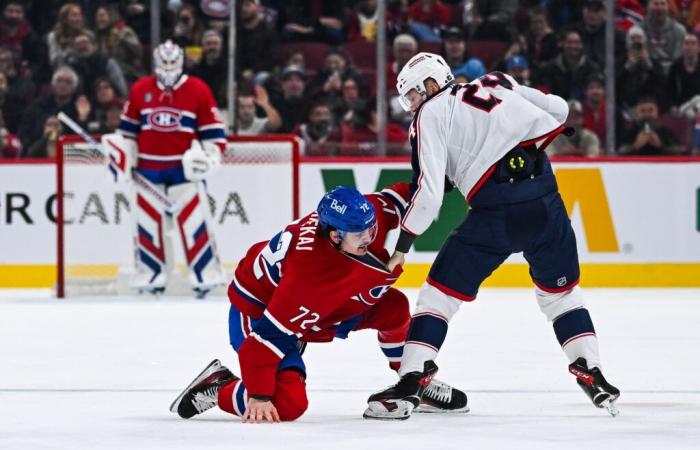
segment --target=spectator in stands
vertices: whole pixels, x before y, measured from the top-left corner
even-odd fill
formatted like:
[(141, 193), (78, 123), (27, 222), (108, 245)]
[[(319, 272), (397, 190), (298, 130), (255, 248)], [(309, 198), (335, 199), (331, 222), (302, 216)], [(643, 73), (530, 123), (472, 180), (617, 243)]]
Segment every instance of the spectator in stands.
[[(150, 38), (150, 1), (146, 0), (119, 0), (119, 10), (120, 14), (137, 35), (141, 43), (149, 42)], [(161, 12), (161, 23), (164, 30), (168, 30), (172, 28), (172, 21), (168, 9), (162, 8), (165, 10)]]
[(355, 110), (364, 104), (363, 98), (366, 97), (364, 86), (360, 78), (353, 76), (347, 76), (342, 82), (342, 93), (341, 102), (334, 112), (335, 117), (338, 117), (342, 123), (347, 123), (351, 121)]
[(387, 64), (387, 71), (386, 75), (387, 79), (387, 90), (391, 93), (395, 93), (398, 74), (405, 64), (417, 53), (418, 47), (417, 41), (409, 34), (399, 34), (394, 40), (392, 46), (392, 51), (393, 61), (389, 61)]
[(691, 30), (700, 25), (700, 2), (693, 0), (669, 0), (669, 9), (679, 22), (690, 30)]
[(197, 14), (197, 9), (193, 6), (187, 3), (183, 3), (177, 10), (175, 17), (175, 27), (173, 30), (173, 41), (185, 50), (185, 57), (194, 61), (198, 60), (197, 53), (199, 52), (190, 50), (188, 55), (188, 48), (199, 48), (199, 43), (202, 42), (202, 35), (204, 32), (204, 26), (199, 18)]
[[(5, 159), (16, 159), (22, 156), (22, 148), (20, 140), (6, 128), (2, 112), (0, 110), (0, 160)], [(3, 84), (3, 76), (0, 74), (0, 95), (2, 95)], [(4, 88), (6, 89), (6, 83)]]
[[(282, 124), (282, 120), (278, 112), (270, 103), (267, 91), (261, 86), (255, 85), (255, 95), (244, 93), (238, 96), (237, 123), (237, 134), (246, 136), (272, 133), (278, 130)], [(256, 106), (262, 109), (265, 113), (265, 117), (257, 117), (256, 112)]]
[[(346, 15), (345, 24), (347, 31), (347, 40), (353, 42), (361, 41), (371, 42), (375, 41), (377, 32), (377, 21), (378, 15), (377, 4), (377, 0), (359, 0), (353, 9)], [(390, 14), (388, 10), (385, 14)], [(389, 22), (389, 17), (386, 22)]]
[(442, 54), (453, 73), (465, 65), (469, 55), (467, 51), (465, 38), (461, 29), (457, 27), (449, 27), (443, 34)]
[(360, 79), (359, 73), (351, 64), (347, 56), (341, 48), (330, 49), (325, 58), (323, 67), (309, 83), (309, 96), (313, 98), (323, 97), (332, 102), (331, 108), (334, 109), (339, 102), (342, 94), (342, 80), (350, 76)]
[(657, 101), (651, 97), (641, 97), (638, 102), (635, 109), (635, 120), (632, 127), (623, 134), (622, 143), (618, 153), (625, 155), (669, 155), (682, 153), (686, 150), (679, 147), (679, 143), (677, 138), (671, 130), (658, 124), (659, 112)]
[(513, 38), (515, 25), (514, 20), (518, 5), (518, 0), (475, 0), (466, 3), (471, 3), (471, 7), (467, 19), (465, 23), (469, 29), (469, 33), (472, 39), (481, 40), (497, 40), (508, 42)]
[(274, 65), (272, 49), (277, 45), (276, 31), (263, 18), (258, 0), (242, 0), (240, 8), (240, 25), (237, 29), (237, 69), (244, 79), (251, 80), (257, 73), (271, 71)]
[(184, 2), (178, 9), (176, 13), (176, 20), (173, 32), (173, 41), (183, 48), (185, 55), (185, 68), (190, 69), (200, 61), (202, 50), (200, 44), (204, 30), (204, 26), (198, 16), (196, 9), (193, 5)]
[(475, 58), (471, 58), (463, 65), (459, 68), (453, 71), (453, 73), (456, 82), (465, 83), (470, 82), (484, 75), (486, 72), (485, 66), (483, 64), (479, 59)]
[(648, 39), (649, 53), (652, 60), (660, 64), (663, 69), (666, 75), (672, 62), (681, 56), (683, 41), (686, 32), (683, 26), (670, 16), (668, 2), (667, 0), (649, 0), (647, 7), (647, 14), (640, 25)]
[(282, 126), (279, 131), (283, 133), (288, 133), (294, 130), (297, 125), (301, 122), (305, 105), (305, 100), (304, 96), (306, 84), (304, 80), (303, 69), (297, 66), (287, 66), (282, 72), (282, 90), (281, 95), (272, 99), (272, 104), (279, 113), (282, 119)]
[(289, 54), (285, 63), (284, 66), (297, 66), (303, 69), (305, 66), (305, 58), (304, 54), (301, 50), (297, 49), (293, 49)]
[(19, 125), (18, 134), (24, 148), (28, 148), (43, 135), (43, 127), (48, 117), (56, 115), (62, 111), (74, 120), (82, 122), (88, 119), (89, 109), (85, 115), (84, 105), (80, 105), (83, 113), (79, 114), (78, 105), (87, 100), (78, 101), (76, 94), (78, 88), (79, 80), (77, 73), (69, 66), (60, 66), (54, 73), (52, 77), (51, 92), (43, 95), (33, 102), (31, 106), (23, 112)]
[(50, 115), (44, 121), (39, 124), (41, 127), (43, 123), (43, 129), (39, 137), (31, 142), (26, 151), (23, 157), (32, 158), (55, 158), (56, 154), (56, 148), (58, 140), (62, 132), (62, 126), (58, 118), (54, 115)]
[[(369, 155), (376, 156), (376, 145), (378, 138), (379, 127), (377, 127), (376, 98), (372, 98), (353, 112), (353, 120), (348, 124), (342, 126), (342, 137), (341, 154), (354, 155)], [(406, 155), (410, 154), (410, 148), (408, 142), (408, 136), (406, 130), (399, 125), (390, 123), (385, 126), (387, 149), (387, 154), (392, 155)]]
[(605, 77), (600, 73), (596, 73), (591, 75), (587, 81), (583, 106), (583, 126), (587, 129), (593, 131), (598, 137), (600, 142), (605, 143), (606, 136), (607, 122), (605, 95)]
[(142, 63), (143, 51), (142, 45), (133, 29), (120, 19), (116, 11), (106, 6), (99, 6), (95, 11), (96, 45), (98, 52), (114, 59), (121, 69), (128, 83), (132, 83), (137, 79), (145, 74)]
[(128, 87), (123, 72), (115, 60), (104, 55), (98, 52), (95, 43), (93, 33), (83, 32), (74, 37), (73, 51), (69, 56), (67, 60), (68, 64), (72, 66), (81, 79), (83, 92), (91, 92), (94, 88), (95, 83), (97, 79), (103, 77), (108, 78), (116, 90), (119, 96), (126, 98), (128, 94)]
[(452, 15), (449, 7), (439, 0), (416, 0), (408, 9), (409, 27), (410, 31), (420, 42), (437, 43), (441, 43), (440, 29), (452, 23)]
[(20, 64), (17, 67), (24, 78), (30, 78), (40, 81), (46, 81), (43, 73), (46, 69), (47, 59), (46, 47), (39, 37), (32, 30), (31, 24), (25, 19), (25, 11), (23, 3), (18, 0), (5, 1), (0, 22), (0, 48), (11, 50), (15, 62)]
[(96, 120), (88, 122), (88, 130), (92, 133), (98, 135), (115, 132), (119, 125), (125, 101), (119, 98), (115, 98), (110, 102), (99, 106), (99, 120)]
[(228, 72), (228, 67), (226, 58), (223, 52), (223, 39), (219, 32), (214, 30), (207, 30), (203, 35), (201, 44), (203, 49), (201, 61), (191, 70), (191, 74), (200, 78), (209, 86), (213, 94), (217, 104), (222, 107), (226, 104), (226, 95)]
[(410, 114), (405, 111), (400, 105), (396, 88), (398, 74), (405, 64), (417, 53), (418, 45), (416, 40), (410, 34), (399, 34), (394, 40), (392, 47), (393, 61), (387, 63), (387, 91), (389, 95), (389, 114), (390, 118), (393, 122), (402, 124), (407, 127), (410, 120)]
[(66, 3), (60, 9), (58, 15), (58, 19), (52, 31), (48, 34), (47, 39), (50, 65), (55, 68), (64, 64), (73, 47), (74, 39), (79, 35), (87, 32), (84, 26), (84, 21), (81, 7), (75, 3)]
[(588, 60), (584, 53), (580, 33), (574, 29), (568, 29), (562, 33), (562, 39), (560, 43), (562, 50), (559, 55), (540, 69), (537, 77), (539, 84), (543, 85), (553, 93), (567, 99), (582, 99), (586, 81), (592, 74), (600, 71), (599, 67), (594, 63)]
[(4, 114), (5, 124), (10, 133), (16, 134), (18, 130), (21, 115), (26, 106), (32, 102), (35, 88), (33, 82), (19, 75), (16, 70), (12, 52), (8, 49), (0, 48), (0, 72), (4, 77), (7, 87), (7, 89), (3, 96), (1, 108)]
[(509, 75), (513, 76), (519, 84), (526, 86), (531, 86), (530, 73), (529, 65), (527, 60), (524, 56), (520, 55), (515, 55), (506, 60), (506, 70)]
[(343, 2), (335, 1), (300, 0), (285, 0), (279, 8), (279, 14), (278, 21), (283, 27), (281, 31), (282, 39), (286, 41), (321, 41), (333, 45), (340, 45), (344, 40), (342, 19), (344, 15)]
[(304, 141), (307, 153), (323, 153), (332, 152), (336, 149), (341, 137), (339, 128), (335, 124), (331, 109), (327, 104), (320, 102), (315, 104), (310, 108), (307, 121), (296, 127), (294, 133)]
[(660, 100), (666, 84), (661, 65), (650, 58), (647, 45), (647, 40), (642, 29), (634, 26), (627, 34), (627, 58), (617, 80), (617, 96), (618, 104), (624, 109), (634, 109), (640, 96), (653, 96)]
[(672, 106), (671, 111), (676, 115), (679, 111), (679, 107), (698, 95), (700, 95), (700, 69), (699, 56), (700, 48), (697, 35), (693, 34), (686, 34), (683, 45), (682, 56), (673, 63), (670, 69), (668, 80), (668, 87), (667, 92)]
[(525, 46), (516, 43), (517, 48), (507, 54), (507, 58), (516, 54), (524, 53), (529, 61), (537, 69), (543, 64), (552, 59), (559, 53), (559, 49), (556, 35), (550, 26), (546, 10), (542, 6), (537, 6), (530, 9), (529, 16), (529, 27), (525, 37)]
[[(585, 0), (583, 6), (582, 13), (583, 21), (578, 27), (580, 31), (584, 47), (584, 51), (588, 59), (604, 69), (606, 64), (605, 51), (606, 30), (605, 29), (606, 15), (605, 2), (602, 0)], [(625, 58), (625, 34), (615, 28), (614, 36), (615, 42), (614, 46), (616, 66), (620, 67)]]
[(546, 149), (546, 153), (550, 156), (582, 156), (595, 157), (601, 154), (599, 137), (594, 132), (584, 127), (583, 109), (581, 103), (577, 100), (571, 100), (568, 102), (569, 108), (569, 113), (565, 125), (574, 129), (575, 133), (571, 136), (560, 134)]
[(94, 134), (102, 134), (108, 127), (108, 119), (109, 111), (116, 105), (123, 105), (125, 101), (118, 97), (112, 84), (108, 79), (104, 78), (99, 78), (95, 81), (94, 90), (91, 94), (90, 103), (91, 109), (87, 125), (87, 130)]

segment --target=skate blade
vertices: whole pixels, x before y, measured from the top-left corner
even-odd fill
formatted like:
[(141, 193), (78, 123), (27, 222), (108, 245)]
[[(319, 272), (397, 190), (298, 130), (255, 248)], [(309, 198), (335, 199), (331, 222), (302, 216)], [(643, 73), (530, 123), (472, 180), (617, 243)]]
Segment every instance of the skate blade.
[(388, 421), (393, 420), (407, 420), (410, 416), (414, 409), (413, 403), (403, 400), (399, 400), (395, 402), (390, 402), (372, 401), (368, 403), (368, 407), (363, 414), (363, 419), (384, 420)]
[(413, 410), (414, 413), (429, 414), (465, 414), (470, 412), (470, 408), (467, 406), (450, 410), (437, 408), (433, 406), (421, 404)]
[(615, 400), (606, 400), (601, 403), (601, 406), (605, 408), (609, 414), (613, 417), (617, 417), (619, 415), (619, 411), (615, 404)]
[(169, 411), (176, 414), (178, 413), (178, 408), (183, 398), (186, 394), (192, 387), (200, 382), (207, 377), (212, 373), (220, 368), (221, 364), (219, 360), (215, 359), (198, 375), (194, 379), (179, 395), (173, 402), (170, 406)]

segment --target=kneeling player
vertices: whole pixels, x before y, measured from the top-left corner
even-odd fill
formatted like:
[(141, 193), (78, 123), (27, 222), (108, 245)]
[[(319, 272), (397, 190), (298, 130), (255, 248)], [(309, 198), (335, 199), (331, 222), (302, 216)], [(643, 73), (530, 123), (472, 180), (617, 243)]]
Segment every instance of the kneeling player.
[[(305, 384), (306, 370), (301, 353), (307, 342), (326, 342), (338, 338), (346, 338), (349, 332), (364, 329), (377, 329), (380, 347), (389, 360), (391, 368), (397, 371), (410, 321), (408, 302), (404, 294), (392, 287), (402, 270), (399, 266), (392, 273), (385, 269), (389, 256), (383, 245), (387, 232), (398, 226), (406, 204), (408, 185), (403, 183), (365, 197), (354, 188), (338, 187), (326, 194), (314, 212), (288, 226), (270, 240), (253, 245), (239, 264), (229, 287), (230, 308), (229, 319), (230, 342), (238, 353), (242, 374), (240, 379), (215, 360), (181, 393), (171, 406), (171, 411), (186, 419), (216, 406), (249, 422), (295, 420), (303, 414), (308, 404)], [(431, 412), (468, 412), (466, 394), (434, 379), (423, 393), (421, 409)]]

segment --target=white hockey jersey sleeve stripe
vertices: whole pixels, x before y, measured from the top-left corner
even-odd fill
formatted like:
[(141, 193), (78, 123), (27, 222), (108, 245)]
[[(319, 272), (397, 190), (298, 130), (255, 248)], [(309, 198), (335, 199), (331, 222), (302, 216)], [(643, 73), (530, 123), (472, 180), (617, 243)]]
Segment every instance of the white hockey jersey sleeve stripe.
[(418, 160), (420, 173), (417, 182), (416, 190), (411, 199), (401, 225), (402, 229), (414, 235), (421, 235), (437, 217), (443, 200), (445, 173), (447, 161), (446, 131), (437, 114), (430, 108), (433, 104), (426, 104), (419, 112), (415, 122)]

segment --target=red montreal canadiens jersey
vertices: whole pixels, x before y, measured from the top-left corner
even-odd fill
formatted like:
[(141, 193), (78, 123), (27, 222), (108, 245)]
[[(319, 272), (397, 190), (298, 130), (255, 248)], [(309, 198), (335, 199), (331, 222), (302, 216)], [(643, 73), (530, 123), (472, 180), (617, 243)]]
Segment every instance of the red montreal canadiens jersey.
[(378, 302), (403, 271), (399, 265), (392, 274), (384, 267), (390, 256), (383, 246), (387, 233), (398, 226), (404, 211), (409, 188), (407, 183), (399, 183), (381, 192), (364, 196), (375, 206), (377, 221), (377, 237), (368, 249), (368, 255), (361, 257), (352, 256), (338, 250), (324, 237), (319, 234), (318, 214), (314, 212), (288, 226), (270, 240), (254, 244), (238, 265), (228, 292), (230, 301), (243, 313), (258, 320), (258, 329), (253, 328), (238, 351), (243, 379), (249, 393), (259, 395), (271, 395), (274, 391), (274, 379), (277, 366), (287, 352), (285, 348), (293, 350), (297, 340), (315, 340), (314, 333), (321, 334), (343, 321), (357, 316)]
[(170, 90), (164, 89), (154, 76), (141, 77), (132, 87), (118, 130), (124, 136), (136, 139), (138, 144), (138, 165), (139, 169), (162, 170), (180, 167), (182, 155), (190, 148), (193, 139), (216, 143), (223, 151), (226, 140), (222, 122), (218, 116), (218, 110), (209, 87), (199, 78), (183, 75), (176, 85)]

